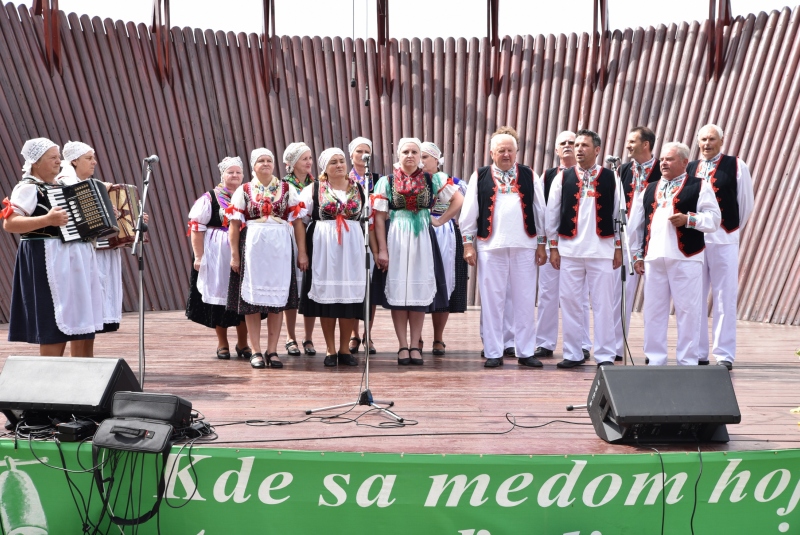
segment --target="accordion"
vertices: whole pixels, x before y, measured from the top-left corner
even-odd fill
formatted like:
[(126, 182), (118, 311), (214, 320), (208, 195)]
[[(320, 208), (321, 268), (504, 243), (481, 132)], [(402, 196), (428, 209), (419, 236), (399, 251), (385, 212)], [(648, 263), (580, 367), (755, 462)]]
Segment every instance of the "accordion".
[(112, 234), (116, 234), (119, 230), (117, 226), (113, 206), (105, 186), (101, 181), (90, 179), (72, 185), (49, 188), (47, 194), (51, 207), (61, 207), (68, 214), (68, 223), (60, 228), (62, 241), (67, 242), (79, 240), (87, 241)]
[[(123, 247), (132, 247), (135, 238), (137, 222), (140, 214), (140, 202), (137, 188), (133, 185), (114, 184), (110, 189), (108, 193), (113, 207), (116, 208), (118, 233), (96, 240), (96, 249), (111, 249)], [(142, 237), (143, 244), (149, 242), (148, 234), (144, 233)]]

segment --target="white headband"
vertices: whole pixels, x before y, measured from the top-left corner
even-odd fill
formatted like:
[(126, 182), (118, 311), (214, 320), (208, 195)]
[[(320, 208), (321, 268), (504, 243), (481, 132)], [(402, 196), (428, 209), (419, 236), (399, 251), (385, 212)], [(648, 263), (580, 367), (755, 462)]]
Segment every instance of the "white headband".
[(274, 155), (269, 149), (263, 148), (254, 149), (251, 153), (250, 158), (250, 162), (251, 170), (260, 156), (266, 155), (270, 156), (274, 163), (275, 159)]
[(440, 166), (444, 164), (444, 159), (440, 150), (434, 143), (426, 141), (422, 143), (421, 147), (421, 151), (435, 158)]
[(58, 145), (46, 138), (36, 138), (26, 141), (21, 150), (21, 154), (25, 159), (25, 163), (22, 170), (27, 174), (30, 174), (32, 164), (37, 163), (45, 153), (48, 150), (53, 147), (58, 147)]
[(325, 171), (330, 160), (333, 156), (338, 155), (345, 157), (344, 153), (341, 149), (334, 147), (327, 149), (321, 153), (318, 159), (318, 164), (320, 173), (325, 172)]
[(94, 152), (93, 148), (87, 144), (77, 141), (69, 141), (64, 146), (62, 151), (64, 160), (71, 162), (89, 152)]
[(351, 157), (359, 145), (367, 145), (372, 153), (372, 141), (364, 137), (358, 137), (352, 140), (348, 146), (348, 150), (351, 156)]
[(221, 175), (225, 173), (227, 169), (233, 166), (238, 166), (242, 171), (243, 165), (242, 161), (240, 157), (236, 156), (237, 157), (225, 157), (218, 165), (219, 170)]
[(285, 150), (283, 156), (283, 161), (286, 167), (287, 172), (291, 173), (294, 171), (294, 167), (297, 162), (304, 153), (311, 150), (304, 142), (293, 142)]

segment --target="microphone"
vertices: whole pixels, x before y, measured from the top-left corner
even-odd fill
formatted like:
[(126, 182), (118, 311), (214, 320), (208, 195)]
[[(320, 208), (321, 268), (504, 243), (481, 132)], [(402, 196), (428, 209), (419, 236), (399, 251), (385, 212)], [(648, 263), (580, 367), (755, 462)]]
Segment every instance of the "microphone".
[(621, 158), (616, 156), (611, 155), (607, 155), (605, 161), (605, 163), (612, 164), (619, 164), (621, 160)]
[(367, 155), (362, 155), (362, 161), (366, 164), (368, 164), (370, 160), (371, 155), (369, 154), (365, 154)]
[(157, 155), (152, 155), (148, 157), (147, 157), (143, 160), (144, 162), (152, 164), (153, 163), (158, 163), (159, 161), (159, 159)]
[(352, 88), (356, 87), (356, 62), (355, 55), (354, 53), (352, 57), (351, 68), (351, 80), (350, 85)]

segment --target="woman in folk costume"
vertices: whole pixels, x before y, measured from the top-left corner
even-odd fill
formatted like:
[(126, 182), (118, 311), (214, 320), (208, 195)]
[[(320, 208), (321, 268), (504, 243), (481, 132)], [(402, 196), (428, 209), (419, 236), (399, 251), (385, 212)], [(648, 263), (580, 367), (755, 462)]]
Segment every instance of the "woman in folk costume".
[[(314, 178), (311, 174), (313, 163), (312, 151), (304, 142), (293, 142), (284, 150), (283, 159), (287, 174), (283, 179), (299, 194), (306, 187), (314, 182)], [(296, 332), (297, 310), (286, 310), (284, 314), (287, 326), (287, 339), (285, 347), (289, 356), (297, 356), (301, 355), (296, 339)], [(312, 357), (316, 352), (312, 339), (315, 320), (314, 316), (304, 316), (304, 333), (305, 337), (302, 342), (303, 352)], [(302, 279), (302, 272), (296, 267), (296, 275), (299, 285)], [(295, 256), (298, 252), (297, 244), (294, 243)], [(304, 218), (304, 223), (308, 224), (308, 218)]]
[[(370, 172), (370, 177), (366, 176), (368, 164), (365, 158), (369, 159), (372, 154), (372, 141), (364, 137), (356, 137), (348, 146), (352, 166), (349, 176), (352, 181), (358, 182), (367, 194), (372, 198), (371, 193), (375, 184), (379, 178), (379, 174), (374, 172)], [(362, 340), (358, 326), (358, 321), (356, 321), (351, 336), (349, 346), (350, 353), (357, 353)], [(370, 307), (370, 319), (369, 354), (375, 354), (376, 352), (372, 338), (372, 327), (376, 309), (376, 305), (372, 304)], [(369, 251), (370, 257), (371, 272), (374, 272), (374, 258), (371, 250)], [(370, 160), (369, 169), (373, 168)], [(370, 207), (373, 205), (370, 201)], [(373, 230), (371, 225), (370, 231)]]
[[(450, 203), (436, 202), (431, 211), (432, 218), (439, 220), (439, 225), (434, 228), (443, 263), (449, 301), (449, 306), (434, 311), (431, 315), (434, 331), (432, 354), (436, 356), (445, 355), (445, 346), (443, 333), (451, 312), (462, 313), (466, 311), (468, 266), (463, 257), (463, 247), (461, 234), (456, 221), (461, 208), (453, 210)], [(437, 146), (430, 142), (423, 142), (421, 148), (422, 152), (421, 159), (424, 171), (434, 176), (441, 175), (441, 180), (446, 181), (449, 177), (439, 169), (444, 162), (441, 152)], [(462, 195), (466, 192), (466, 182), (455, 178), (452, 181), (457, 185)]]
[[(289, 219), (295, 217), (302, 211), (295, 188), (272, 174), (274, 157), (267, 149), (255, 149), (266, 153), (263, 163), (256, 162), (251, 181), (240, 186), (234, 193), (226, 213), (229, 219), (229, 236), (231, 247), (231, 270), (227, 304), (228, 309), (244, 315), (254, 352), (249, 362), (255, 368), (283, 368), (276, 351), (282, 322), (282, 311), (295, 308), (299, 305), (293, 246), (293, 230)], [(267, 356), (262, 355), (260, 339), (261, 316), (267, 314)]]
[(11, 302), (8, 340), (40, 344), (40, 355), (63, 356), (67, 341), (77, 341), (71, 347), (71, 357), (92, 357), (95, 332), (103, 329), (102, 297), (97, 280), (99, 276), (94, 245), (83, 241), (62, 242), (60, 227), (68, 223), (68, 215), (61, 207), (51, 207), (48, 192), (57, 185), (56, 178), (60, 172), (61, 159), (58, 146), (47, 138), (37, 138), (26, 141), (21, 152), (25, 160), (22, 177), (9, 198), (3, 200), (5, 207), (1, 214), (5, 219), (3, 226), (6, 231), (21, 235), (15, 266)]
[[(364, 302), (367, 278), (364, 263), (365, 249), (363, 232), (359, 223), (365, 198), (364, 190), (359, 183), (348, 177), (345, 155), (341, 149), (329, 148), (320, 155), (318, 162), (321, 173), (318, 180), (301, 191), (300, 200), (312, 220), (307, 230), (300, 218), (294, 221), (299, 251), (298, 264), (305, 269), (299, 310), (304, 316), (319, 317), (327, 349), (324, 365), (330, 367), (341, 365), (357, 366), (359, 360), (350, 353), (348, 345), (349, 337), (357, 320), (364, 317)], [(335, 340), (335, 328), (337, 317), (339, 321), (339, 344)]]
[(384, 307), (392, 310), (392, 317), (399, 344), (398, 365), (424, 364), (419, 347), (408, 348), (408, 333), (414, 342), (420, 339), (425, 313), (446, 307), (448, 300), (444, 269), (433, 229), (443, 223), (440, 219), (431, 219), (430, 210), (436, 202), (450, 203), (454, 211), (459, 210), (464, 198), (451, 180), (440, 175), (433, 177), (421, 169), (421, 142), (416, 138), (402, 138), (397, 146), (398, 161), (392, 174), (381, 178), (375, 188), (375, 229), (378, 246), (376, 265), (383, 273), (376, 271), (373, 277), (373, 287)]
[(226, 309), (231, 266), (231, 250), (228, 234), (228, 220), (224, 212), (230, 205), (232, 195), (243, 182), (243, 166), (240, 157), (226, 157), (218, 165), (221, 176), (220, 183), (214, 188), (204, 193), (194, 204), (189, 213), (189, 228), (194, 259), (190, 279), (190, 288), (186, 308), (186, 315), (190, 320), (215, 330), (218, 340), (216, 354), (218, 359), (229, 360), (231, 355), (228, 340), (228, 327), (236, 327), (237, 337), (236, 352), (239, 357), (250, 359), (253, 351), (247, 346), (247, 330), (244, 316)]

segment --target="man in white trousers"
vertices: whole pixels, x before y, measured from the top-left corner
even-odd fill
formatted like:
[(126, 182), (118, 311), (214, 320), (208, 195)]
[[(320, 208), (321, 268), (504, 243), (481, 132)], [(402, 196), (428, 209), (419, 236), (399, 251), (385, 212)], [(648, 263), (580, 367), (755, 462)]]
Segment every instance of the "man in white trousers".
[[(619, 169), (620, 179), (626, 201), (629, 227), (637, 223), (631, 219), (633, 206), (641, 201), (642, 194), (650, 182), (657, 182), (661, 176), (659, 161), (654, 155), (655, 133), (650, 129), (644, 126), (636, 126), (628, 135), (626, 142), (626, 148), (630, 161), (622, 165)], [(621, 315), (622, 285), (621, 275), (616, 280), (616, 295), (615, 326), (617, 341), (616, 360), (621, 361), (624, 354), (624, 340)], [(634, 274), (626, 273), (626, 282), (625, 286), (626, 298), (626, 324), (629, 332), (632, 308), (640, 277), (635, 271)], [(632, 253), (637, 250), (639, 245), (630, 240), (629, 232), (629, 241)], [(623, 244), (623, 267), (627, 266), (627, 252)]]
[(503, 366), (503, 320), (506, 300), (512, 301), (516, 354), (520, 367), (542, 367), (542, 363), (533, 355), (535, 348), (535, 328), (536, 266), (545, 262), (544, 205), (541, 183), (529, 167), (517, 163), (517, 141), (513, 135), (494, 133), (490, 147), (493, 164), (478, 169), (470, 178), (459, 221), (464, 243), (464, 257), (469, 265), (477, 265), (478, 282), (482, 301), (482, 328), (487, 369)]
[(575, 143), (576, 166), (559, 173), (551, 185), (547, 207), (546, 225), (552, 267), (560, 271), (560, 302), (562, 315), (564, 358), (556, 367), (563, 369), (573, 368), (584, 364), (585, 358), (581, 350), (581, 340), (584, 301), (590, 299), (594, 319), (593, 334), (594, 358), (598, 365), (613, 365), (616, 353), (614, 314), (615, 277), (622, 261), (622, 253), (614, 221), (619, 206), (615, 173), (596, 164), (601, 148), (601, 139), (597, 133), (586, 129), (577, 131)]
[[(548, 260), (539, 270), (539, 285), (536, 336), (536, 351), (534, 355), (538, 358), (552, 357), (557, 343), (559, 330), (559, 272), (549, 262), (549, 249), (546, 249), (548, 254)], [(575, 133), (571, 131), (563, 131), (556, 137), (556, 153), (559, 158), (559, 166), (546, 170), (542, 177), (545, 203), (547, 203), (550, 189), (553, 181), (558, 174), (576, 165), (574, 153)], [(582, 350), (585, 360), (590, 357), (591, 344), (590, 327), (590, 311), (588, 299), (583, 304), (584, 317), (583, 322)]]
[(700, 334), (698, 356), (700, 365), (709, 363), (709, 345), (707, 299), (710, 289), (712, 294), (713, 344), (710, 351), (719, 365), (732, 369), (736, 354), (736, 323), (737, 317), (739, 244), (740, 234), (753, 210), (754, 198), (752, 179), (748, 166), (738, 157), (721, 154), (724, 138), (723, 132), (716, 124), (707, 124), (699, 130), (697, 138), (702, 159), (690, 163), (687, 168), (688, 173), (709, 182), (713, 189), (721, 212), (721, 224), (717, 231), (705, 236), (706, 246), (704, 258)]
[(671, 298), (674, 304), (678, 331), (676, 357), (677, 365), (697, 365), (697, 344), (700, 337), (700, 323), (703, 256), (705, 245), (704, 236), (717, 230), (720, 220), (720, 210), (710, 184), (686, 173), (690, 149), (683, 143), (672, 142), (664, 145), (661, 152), (661, 179), (648, 185), (642, 197), (642, 202), (635, 205), (632, 216), (638, 223), (631, 233), (640, 245), (634, 256), (636, 272), (644, 276), (644, 351), (650, 365), (665, 365), (667, 361), (667, 333)]

